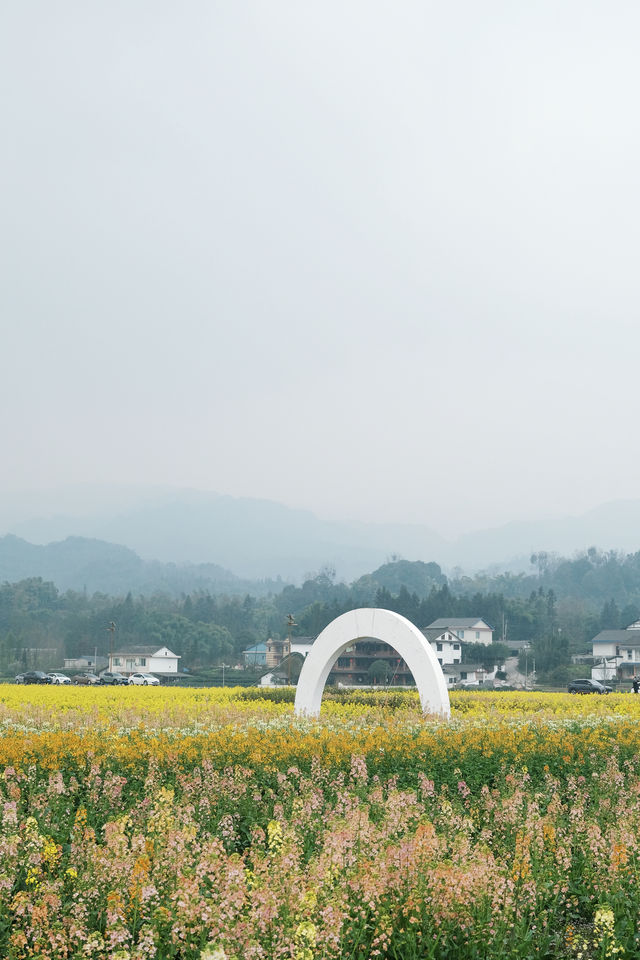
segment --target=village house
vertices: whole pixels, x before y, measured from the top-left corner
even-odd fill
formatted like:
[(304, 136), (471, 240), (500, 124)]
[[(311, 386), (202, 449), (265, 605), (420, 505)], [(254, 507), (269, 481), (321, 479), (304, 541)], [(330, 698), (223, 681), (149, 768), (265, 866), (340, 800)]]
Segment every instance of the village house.
[(178, 672), (178, 661), (181, 657), (171, 652), (166, 646), (148, 645), (133, 645), (115, 652), (109, 656), (109, 671), (121, 673), (126, 676), (135, 673), (150, 673), (159, 677), (176, 677)]
[(96, 673), (99, 671), (107, 669), (108, 665), (108, 658), (103, 656), (98, 656), (91, 654), (85, 654), (77, 657), (64, 659), (64, 670), (83, 670)]
[[(491, 645), (493, 638), (493, 628), (483, 620), (478, 618), (440, 618), (421, 631), (430, 644), (442, 668), (453, 667), (447, 677), (447, 684), (480, 685), (487, 680), (494, 679), (498, 664), (493, 665), (492, 671), (487, 672), (482, 667), (462, 664), (462, 651), (464, 642)], [(414, 686), (414, 680), (406, 664), (394, 649), (387, 644), (373, 638), (361, 638), (343, 651), (332, 668), (329, 681), (347, 686), (370, 685), (372, 681), (370, 669), (376, 660), (385, 660), (389, 665), (390, 683), (395, 686)], [(289, 642), (287, 638), (275, 640), (270, 639), (264, 644), (255, 645), (244, 652), (245, 664), (265, 665), (270, 674), (287, 656)], [(305, 658), (314, 641), (314, 637), (293, 637), (291, 641), (291, 654), (299, 653)]]
[(421, 631), (430, 644), (441, 666), (460, 664), (462, 657), (462, 642), (459, 637), (448, 628), (443, 629), (440, 627), (429, 627)]
[(593, 666), (591, 672), (592, 678), (606, 684), (612, 680), (630, 680), (635, 676), (640, 676), (640, 621), (636, 621), (624, 629), (603, 630), (593, 638), (592, 643)]
[(267, 643), (261, 642), (250, 647), (244, 650), (242, 655), (245, 668), (250, 669), (266, 666), (267, 660)]
[(493, 629), (484, 619), (476, 618), (449, 617), (437, 619), (427, 626), (428, 630), (438, 629), (454, 633), (459, 640), (468, 643), (481, 643), (489, 646), (493, 641)]
[(498, 665), (494, 665), (490, 670), (485, 669), (481, 664), (472, 664), (462, 663), (464, 664), (443, 665), (443, 673), (448, 687), (454, 686), (469, 687), (480, 687), (487, 683), (493, 683), (496, 679), (496, 675), (498, 671)]

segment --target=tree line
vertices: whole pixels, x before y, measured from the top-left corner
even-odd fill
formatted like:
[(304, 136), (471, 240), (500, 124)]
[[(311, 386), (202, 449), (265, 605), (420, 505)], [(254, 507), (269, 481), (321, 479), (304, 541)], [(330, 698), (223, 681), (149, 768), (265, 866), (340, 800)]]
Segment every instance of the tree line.
[[(295, 618), (294, 636), (315, 636), (336, 616), (360, 606), (378, 606), (398, 612), (422, 628), (441, 617), (479, 617), (493, 625), (495, 639), (502, 642), (524, 641), (534, 648), (538, 670), (553, 670), (567, 663), (572, 653), (589, 652), (591, 639), (602, 629), (624, 627), (640, 616), (640, 554), (629, 556), (592, 551), (571, 560), (536, 555), (535, 573), (525, 576), (479, 574), (476, 578), (447, 578), (437, 565), (395, 559), (349, 585), (338, 581), (330, 567), (310, 576), (299, 586), (290, 585), (265, 597), (215, 595), (203, 589), (177, 597), (166, 595), (112, 597), (106, 594), (58, 590), (54, 584), (37, 577), (0, 585), (0, 674), (6, 675), (25, 667), (60, 668), (63, 658), (110, 651), (111, 637), (107, 625), (115, 622), (114, 650), (136, 644), (166, 646), (182, 657), (181, 665), (193, 669), (241, 660), (242, 651), (270, 637), (285, 637), (289, 613)], [(605, 585), (611, 586), (611, 594), (602, 598)]]

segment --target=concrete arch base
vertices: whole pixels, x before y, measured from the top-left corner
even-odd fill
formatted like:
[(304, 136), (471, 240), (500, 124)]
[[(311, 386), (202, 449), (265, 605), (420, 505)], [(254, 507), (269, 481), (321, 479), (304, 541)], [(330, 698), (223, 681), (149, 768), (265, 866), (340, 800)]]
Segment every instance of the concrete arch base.
[(389, 644), (398, 652), (407, 665), (413, 676), (417, 686), (423, 712), (436, 713), (448, 718), (450, 714), (449, 696), (441, 667), (430, 644), (419, 630), (409, 620), (398, 614), (384, 609), (362, 608), (345, 613), (333, 620), (319, 635), (306, 658), (299, 677), (294, 708), (297, 715), (317, 716), (320, 712), (322, 695), (329, 674), (338, 657), (357, 639), (372, 638)]

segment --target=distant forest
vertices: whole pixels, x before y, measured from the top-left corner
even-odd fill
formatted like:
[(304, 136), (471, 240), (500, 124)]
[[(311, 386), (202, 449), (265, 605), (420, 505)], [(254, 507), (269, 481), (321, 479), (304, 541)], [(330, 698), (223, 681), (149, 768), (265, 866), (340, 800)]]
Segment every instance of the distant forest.
[(108, 623), (117, 624), (115, 643), (118, 648), (132, 644), (165, 644), (182, 657), (181, 666), (194, 670), (218, 664), (239, 662), (244, 649), (267, 638), (286, 635), (286, 615), (293, 614), (297, 624), (293, 635), (316, 635), (337, 615), (360, 606), (376, 606), (395, 610), (422, 628), (442, 616), (478, 616), (494, 626), (496, 641), (527, 641), (532, 645), (540, 671), (562, 671), (572, 652), (589, 652), (591, 639), (600, 629), (624, 627), (640, 617), (640, 553), (629, 555), (592, 549), (571, 560), (543, 553), (532, 556), (533, 574), (505, 574), (447, 578), (437, 564), (395, 558), (349, 585), (336, 581), (334, 570), (325, 569), (307, 579), (301, 586), (287, 586), (266, 596), (230, 596), (197, 589), (178, 597), (157, 592), (149, 596), (110, 596), (103, 593), (58, 589), (53, 583), (34, 576), (0, 586), (0, 675), (9, 676), (23, 667), (61, 668), (63, 658), (95, 652), (105, 655), (109, 649)]

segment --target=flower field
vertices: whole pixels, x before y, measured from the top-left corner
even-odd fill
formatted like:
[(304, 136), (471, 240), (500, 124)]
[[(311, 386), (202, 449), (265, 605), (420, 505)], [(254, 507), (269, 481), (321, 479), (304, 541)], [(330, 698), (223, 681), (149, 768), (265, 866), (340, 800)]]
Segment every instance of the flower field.
[(327, 695), (320, 720), (294, 718), (291, 691), (276, 690), (271, 700), (252, 689), (190, 690), (155, 688), (25, 688), (0, 685), (0, 956), (4, 958), (177, 958), (181, 960), (385, 958), (592, 958), (640, 956), (640, 696), (572, 697), (564, 694), (452, 693), (452, 720), (423, 717), (413, 693)]

